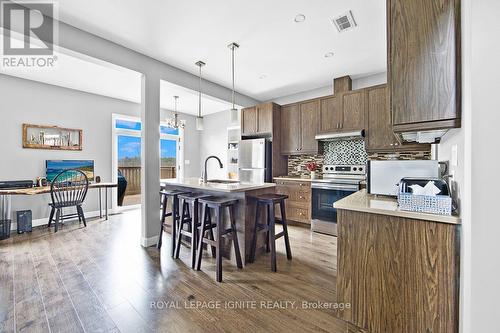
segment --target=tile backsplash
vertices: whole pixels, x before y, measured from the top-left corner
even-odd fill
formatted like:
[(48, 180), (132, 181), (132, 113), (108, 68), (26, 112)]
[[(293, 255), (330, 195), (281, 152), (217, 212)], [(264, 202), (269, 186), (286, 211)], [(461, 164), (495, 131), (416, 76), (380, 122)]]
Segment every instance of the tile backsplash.
[(316, 171), (318, 176), (322, 175), (322, 170), (324, 162), (324, 155), (293, 155), (289, 156), (288, 163), (288, 176), (304, 177), (309, 176), (310, 172), (306, 168), (306, 164), (314, 161), (317, 165)]
[(353, 140), (348, 140), (330, 141), (324, 142), (324, 163), (327, 165), (361, 165), (366, 164), (368, 157), (365, 148), (365, 143), (363, 139), (357, 139)]
[(352, 140), (328, 141), (321, 143), (323, 154), (313, 155), (305, 155), (289, 156), (288, 163), (288, 175), (299, 177), (306, 177), (311, 174), (306, 168), (306, 163), (314, 162), (318, 165), (316, 172), (319, 177), (322, 173), (322, 168), (324, 164), (331, 165), (339, 165), (366, 164), (368, 160), (387, 160), (391, 159), (406, 160), (427, 160), (431, 158), (430, 151), (416, 152), (375, 153), (367, 154), (365, 147), (364, 139), (356, 139)]

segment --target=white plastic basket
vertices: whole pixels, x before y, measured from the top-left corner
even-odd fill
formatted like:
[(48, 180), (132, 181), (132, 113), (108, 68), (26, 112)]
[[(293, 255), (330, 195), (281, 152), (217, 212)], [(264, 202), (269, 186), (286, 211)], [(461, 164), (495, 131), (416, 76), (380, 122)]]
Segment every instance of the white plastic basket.
[(447, 196), (439, 195), (435, 196), (415, 195), (407, 193), (400, 193), (398, 196), (398, 203), (401, 210), (434, 214), (445, 215), (451, 215), (452, 207), (452, 201), (451, 197)]

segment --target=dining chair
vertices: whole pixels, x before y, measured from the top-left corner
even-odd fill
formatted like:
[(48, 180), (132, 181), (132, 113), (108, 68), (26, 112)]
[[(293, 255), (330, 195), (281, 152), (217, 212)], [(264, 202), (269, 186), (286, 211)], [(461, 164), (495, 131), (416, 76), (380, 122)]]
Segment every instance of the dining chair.
[[(50, 192), (52, 201), (51, 205), (51, 211), (49, 219), (48, 227), (50, 227), (52, 221), (55, 220), (55, 232), (57, 232), (59, 223), (64, 219), (77, 216), (80, 222), (82, 222), (86, 228), (86, 221), (83, 210), (82, 205), (85, 199), (88, 189), (89, 183), (88, 178), (84, 172), (76, 169), (69, 169), (63, 171), (56, 176), (52, 182)], [(75, 207), (77, 212), (75, 214), (63, 216), (63, 209), (70, 208)]]

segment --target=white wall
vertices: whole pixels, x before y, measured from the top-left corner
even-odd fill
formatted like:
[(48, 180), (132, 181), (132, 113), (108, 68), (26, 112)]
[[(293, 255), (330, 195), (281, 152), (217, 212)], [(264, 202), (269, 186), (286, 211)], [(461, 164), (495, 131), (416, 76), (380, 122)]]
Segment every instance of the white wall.
[(497, 18), (500, 14), (500, 1), (496, 0), (470, 1), (471, 11), (470, 29), (471, 36), (470, 55), (471, 53), (470, 71), (471, 117), (471, 153), (472, 173), (471, 210), (472, 218), (470, 222), (471, 228), (471, 247), (472, 251), (471, 264), (472, 279), (470, 308), (472, 312), (470, 332), (500, 332), (500, 262), (499, 258), (500, 252), (500, 222), (499, 213), (500, 201), (498, 185), (498, 177), (500, 169), (500, 154), (498, 134), (500, 121), (499, 107), (500, 103), (500, 45), (498, 35), (500, 31), (500, 22)]
[[(46, 159), (95, 159), (95, 174), (101, 176), (104, 182), (111, 180), (112, 164), (111, 130), (113, 113), (140, 117), (140, 104), (115, 99), (0, 74), (0, 91), (2, 92), (0, 100), (0, 131), (2, 139), (0, 145), (3, 161), (0, 165), (0, 180), (34, 179), (39, 176), (44, 176)], [(83, 151), (66, 151), (22, 149), (22, 123), (53, 125), (83, 129)], [(194, 126), (194, 117), (187, 115), (180, 115), (180, 119), (186, 119), (185, 140), (185, 159), (190, 160), (190, 165), (186, 166), (185, 176), (193, 176), (198, 174), (199, 158), (199, 135)], [(12, 210), (32, 209), (34, 219), (45, 218), (49, 213), (48, 204), (50, 195), (13, 197)], [(85, 206), (86, 211), (97, 211), (97, 191), (90, 191)], [(170, 112), (162, 110), (162, 118), (166, 118)]]
[[(280, 105), (284, 105), (310, 99), (316, 98), (333, 94), (333, 78), (332, 80), (332, 84), (328, 86), (323, 87), (307, 91), (285, 96), (279, 97), (272, 100), (274, 102)], [(352, 78), (352, 89), (354, 90), (377, 85), (387, 83), (387, 72), (382, 72), (384, 73), (379, 73), (362, 77)]]
[(220, 158), (224, 166), (221, 170), (217, 161), (211, 159), (208, 161), (207, 168), (208, 177), (211, 179), (227, 179), (227, 128), (231, 126), (230, 117), (230, 111), (228, 110), (204, 116), (204, 130), (200, 132), (200, 167), (197, 177), (201, 177), (201, 170), (203, 170), (205, 160), (209, 155), (214, 155)]

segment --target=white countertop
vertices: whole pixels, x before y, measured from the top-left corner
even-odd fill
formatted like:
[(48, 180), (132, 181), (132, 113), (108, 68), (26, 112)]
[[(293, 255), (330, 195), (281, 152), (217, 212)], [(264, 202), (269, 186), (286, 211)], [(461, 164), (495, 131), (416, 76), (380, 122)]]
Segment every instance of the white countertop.
[(400, 210), (396, 199), (394, 198), (371, 195), (367, 193), (366, 189), (363, 189), (334, 203), (334, 208), (339, 209), (362, 212), (386, 215), (394, 216), (412, 219), (416, 219), (437, 222), (452, 224), (460, 224), (461, 220), (458, 216), (450, 215), (452, 216), (413, 212)]
[(258, 184), (240, 183), (240, 182), (228, 184), (212, 183), (202, 183), (199, 178), (186, 178), (182, 179), (161, 179), (161, 186), (168, 185), (185, 187), (209, 191), (224, 192), (228, 193), (235, 192), (243, 192), (274, 187), (277, 186), (273, 183), (262, 183)]

